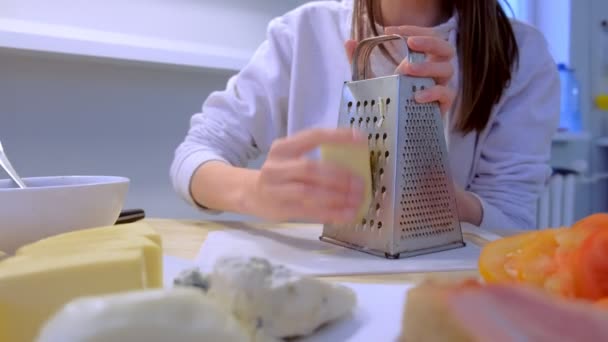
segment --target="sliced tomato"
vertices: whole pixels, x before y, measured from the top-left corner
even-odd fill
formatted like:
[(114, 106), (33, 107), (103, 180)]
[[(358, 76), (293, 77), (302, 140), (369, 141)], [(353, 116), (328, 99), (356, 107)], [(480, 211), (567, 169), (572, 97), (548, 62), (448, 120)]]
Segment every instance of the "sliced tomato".
[(556, 250), (555, 257), (555, 264), (557, 269), (557, 273), (547, 279), (545, 283), (545, 288), (551, 292), (555, 292), (561, 294), (562, 296), (571, 298), (580, 296), (579, 292), (576, 288), (574, 274), (578, 267), (580, 261), (576, 261), (579, 249), (585, 240), (598, 229), (608, 229), (608, 214), (600, 213), (588, 216), (578, 221), (569, 229), (564, 229), (557, 233), (555, 238), (559, 246)]
[(544, 230), (523, 233), (513, 236), (502, 238), (487, 244), (482, 250), (478, 263), (479, 271), (483, 279), (488, 283), (509, 282), (521, 282), (526, 276), (530, 277), (529, 270), (524, 271), (523, 264), (528, 262), (538, 256), (548, 254), (543, 250), (553, 248), (554, 244), (550, 243), (551, 236), (555, 234), (555, 230)]
[(516, 264), (520, 271), (520, 280), (528, 284), (538, 286), (543, 286), (548, 277), (557, 272), (558, 267), (555, 258), (555, 254), (558, 247), (555, 236), (559, 231), (555, 229), (542, 230), (528, 245), (523, 248), (521, 253), (516, 258)]
[(563, 269), (559, 268), (557, 272), (549, 276), (545, 281), (543, 285), (543, 288), (546, 292), (557, 295), (564, 298), (572, 298), (572, 299), (576, 297), (573, 285), (572, 272), (568, 269)]
[(608, 228), (608, 213), (597, 213), (588, 216), (576, 222), (571, 228), (575, 230), (581, 229), (585, 229)]
[(592, 300), (597, 300), (608, 297), (608, 228), (604, 229), (596, 229), (590, 234), (576, 250), (573, 255), (573, 261), (572, 268), (574, 285), (577, 297)]

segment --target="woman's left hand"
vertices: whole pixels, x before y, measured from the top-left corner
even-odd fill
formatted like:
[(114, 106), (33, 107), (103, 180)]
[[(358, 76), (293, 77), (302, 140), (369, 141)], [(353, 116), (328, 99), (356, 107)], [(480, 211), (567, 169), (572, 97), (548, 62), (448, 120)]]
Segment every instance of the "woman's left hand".
[(454, 186), (455, 198), (457, 205), (458, 215), (461, 222), (466, 222), (471, 224), (475, 226), (480, 226), (482, 222), (483, 218), (483, 209), (482, 205), (480, 201), (476, 196), (460, 187), (459, 185), (454, 182), (453, 185)]
[[(456, 96), (455, 90), (449, 87), (449, 82), (452, 78), (454, 74), (454, 68), (452, 65), (452, 61), (456, 53), (454, 48), (445, 40), (439, 37), (433, 29), (410, 26), (401, 26), (397, 27), (387, 27), (384, 34), (395, 34), (408, 37), (407, 41), (410, 48), (415, 51), (423, 53), (427, 56), (425, 62), (413, 64), (408, 63), (407, 60), (402, 61), (397, 69), (399, 73), (412, 76), (433, 78), (437, 85), (431, 88), (416, 92), (415, 96), (416, 102), (423, 103), (438, 102), (440, 106), (442, 115), (445, 115), (451, 108)], [(350, 40), (346, 42), (346, 50), (350, 61), (357, 45), (355, 41)]]
[(420, 103), (439, 102), (442, 114), (446, 114), (451, 108), (456, 96), (455, 90), (449, 87), (449, 83), (455, 72), (452, 61), (456, 54), (455, 50), (449, 42), (439, 37), (434, 29), (410, 26), (401, 26), (397, 27), (388, 27), (384, 30), (386, 34), (395, 34), (408, 37), (407, 41), (409, 48), (415, 51), (423, 53), (427, 56), (425, 62), (412, 64), (405, 60), (398, 66), (397, 71), (405, 75), (434, 78), (436, 85), (432, 88), (417, 92), (415, 96), (416, 101)]

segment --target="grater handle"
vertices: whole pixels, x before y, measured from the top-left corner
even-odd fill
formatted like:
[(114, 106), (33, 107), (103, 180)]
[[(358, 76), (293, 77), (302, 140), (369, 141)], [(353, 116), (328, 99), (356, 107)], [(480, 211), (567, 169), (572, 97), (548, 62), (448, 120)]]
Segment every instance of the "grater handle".
[(396, 35), (384, 35), (365, 39), (360, 42), (354, 52), (352, 68), (353, 81), (363, 80), (367, 78), (368, 65), (369, 59), (374, 48), (379, 45), (388, 41), (397, 40), (401, 40), (405, 43), (407, 54), (406, 58), (410, 64), (424, 61), (425, 55), (422, 53), (411, 51), (407, 43), (407, 37), (402, 36), (394, 34)]

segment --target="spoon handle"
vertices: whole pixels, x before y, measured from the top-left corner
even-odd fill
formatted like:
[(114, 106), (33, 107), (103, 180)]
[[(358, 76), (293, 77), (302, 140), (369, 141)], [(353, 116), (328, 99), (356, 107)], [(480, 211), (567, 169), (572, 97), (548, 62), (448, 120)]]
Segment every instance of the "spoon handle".
[(26, 186), (17, 174), (5, 154), (0, 152), (0, 165), (8, 174), (13, 181), (21, 188), (26, 188)]

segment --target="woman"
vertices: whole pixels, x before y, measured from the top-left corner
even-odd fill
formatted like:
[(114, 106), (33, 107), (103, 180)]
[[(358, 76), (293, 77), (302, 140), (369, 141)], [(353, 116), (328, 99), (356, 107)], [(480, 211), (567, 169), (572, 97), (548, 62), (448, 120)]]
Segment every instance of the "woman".
[[(416, 94), (419, 103), (439, 101), (446, 126), (450, 166), (456, 187), (458, 210), (461, 221), (485, 228), (531, 228), (535, 227), (536, 201), (550, 174), (549, 160), (552, 135), (558, 126), (559, 100), (559, 83), (557, 71), (542, 35), (531, 27), (516, 21), (510, 22), (497, 0), (343, 0), (310, 3), (272, 21), (268, 29), (268, 36), (246, 67), (229, 81), (226, 90), (211, 94), (200, 113), (193, 116), (188, 134), (177, 150), (171, 170), (172, 181), (178, 193), (189, 202), (211, 212), (230, 211), (272, 220), (305, 219), (320, 222), (349, 222), (362, 200), (362, 182), (348, 172), (308, 157), (322, 142), (366, 143), (358, 134), (335, 128), (343, 83), (351, 79), (349, 59), (358, 41), (374, 35), (397, 34), (407, 36), (410, 48), (428, 55), (424, 63), (408, 66), (394, 49), (378, 50), (371, 60), (375, 75), (397, 73), (434, 78), (438, 86)], [(268, 151), (267, 159), (261, 170), (245, 170), (246, 162)]]

